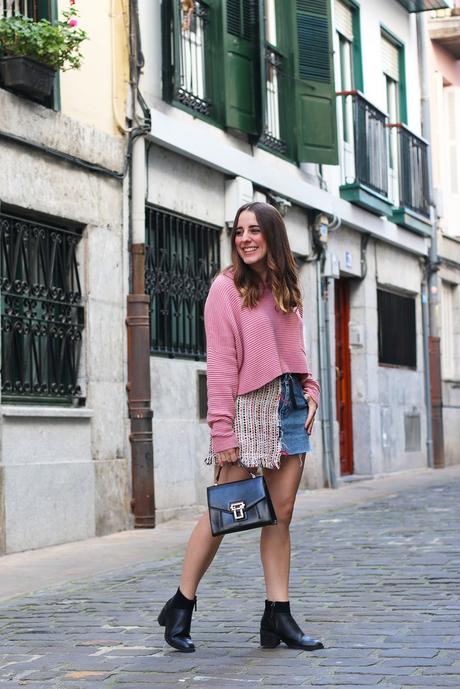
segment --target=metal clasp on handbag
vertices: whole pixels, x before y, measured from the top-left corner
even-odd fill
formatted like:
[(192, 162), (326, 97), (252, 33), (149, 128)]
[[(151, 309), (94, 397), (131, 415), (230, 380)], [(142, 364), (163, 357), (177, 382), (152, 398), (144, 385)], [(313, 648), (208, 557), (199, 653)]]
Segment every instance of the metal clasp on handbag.
[(241, 501), (239, 502), (230, 503), (229, 508), (233, 513), (234, 521), (244, 519), (245, 515), (244, 510), (246, 506), (244, 502)]

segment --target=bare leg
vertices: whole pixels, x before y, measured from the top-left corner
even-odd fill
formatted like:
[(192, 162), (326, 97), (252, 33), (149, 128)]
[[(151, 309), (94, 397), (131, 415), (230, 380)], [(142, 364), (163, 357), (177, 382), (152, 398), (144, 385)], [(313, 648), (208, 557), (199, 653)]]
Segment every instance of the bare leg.
[[(184, 558), (182, 575), (180, 584), (180, 588), (184, 596), (190, 599), (194, 599), (199, 582), (212, 562), (219, 547), (223, 537), (213, 537), (211, 531), (208, 513), (204, 513), (196, 525), (189, 540)], [(236, 464), (225, 464), (222, 470), (219, 483), (224, 483), (241, 480), (247, 478), (248, 474), (246, 470)]]
[(263, 566), (266, 587), (267, 599), (271, 601), (289, 601), (289, 589), (290, 557), (291, 553), (289, 528), (296, 495), (303, 469), (303, 462), (298, 454), (281, 458), (281, 465), (279, 470), (263, 470), (277, 517), (277, 525), (264, 527), (261, 534), (260, 545), (261, 558)]

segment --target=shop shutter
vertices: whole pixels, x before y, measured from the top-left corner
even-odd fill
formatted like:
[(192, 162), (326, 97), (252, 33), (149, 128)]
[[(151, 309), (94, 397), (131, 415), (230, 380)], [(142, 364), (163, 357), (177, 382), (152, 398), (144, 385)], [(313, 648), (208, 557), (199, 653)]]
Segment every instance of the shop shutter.
[(222, 5), (224, 32), (224, 54), (225, 94), (225, 123), (228, 127), (237, 129), (250, 134), (257, 134), (260, 127), (259, 123), (260, 117), (258, 112), (259, 56), (257, 24), (258, 24), (258, 4), (256, 0), (226, 0)]
[(292, 0), (295, 77), (296, 107), (297, 124), (296, 129), (298, 162), (309, 162), (327, 164), (337, 164), (338, 160), (335, 93), (332, 53), (332, 32), (329, 0)]
[(335, 22), (336, 28), (345, 38), (351, 42), (353, 41), (353, 13), (351, 8), (340, 0), (335, 0)]
[(399, 51), (398, 47), (388, 40), (385, 36), (381, 36), (381, 50), (383, 70), (384, 73), (396, 82), (400, 82), (399, 57)]

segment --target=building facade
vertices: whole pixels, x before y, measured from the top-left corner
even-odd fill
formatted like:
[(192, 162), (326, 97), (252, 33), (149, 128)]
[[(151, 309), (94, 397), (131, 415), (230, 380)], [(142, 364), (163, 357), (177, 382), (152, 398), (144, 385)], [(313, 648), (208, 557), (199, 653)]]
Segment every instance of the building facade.
[[(447, 3), (375, 0), (322, 2), (233, 1), (167, 2), (139, 2), (141, 34), (145, 61), (141, 89), (152, 113), (152, 130), (147, 138), (145, 182), (147, 243), (156, 254), (148, 270), (147, 289), (152, 295), (152, 350), (151, 365), (156, 496), (159, 519), (186, 505), (204, 502), (204, 487), (211, 479), (202, 462), (208, 443), (204, 399), (205, 355), (197, 329), (201, 315), (199, 273), (212, 274), (229, 263), (228, 231), (237, 206), (253, 199), (267, 200), (282, 211), (299, 267), (305, 303), (305, 336), (309, 360), (325, 391), (312, 454), (307, 460), (303, 486), (314, 487), (336, 482), (338, 478), (368, 476), (426, 466), (432, 436), (428, 433), (426, 397), (430, 389), (428, 367), (427, 268), (432, 221), (428, 144), (422, 136), (418, 13), (445, 7)], [(208, 237), (190, 250), (187, 232), (197, 227)], [(188, 277), (191, 285), (186, 299), (176, 295)]]
[[(28, 95), (0, 87), (0, 193), (1, 253), (2, 380), (0, 483), (0, 552), (7, 553), (90, 537), (130, 526), (129, 458), (127, 445), (125, 297), (128, 283), (123, 214), (123, 190), (126, 147), (124, 134), (128, 78), (128, 6), (123, 2), (79, 0), (80, 24), (90, 36), (83, 46), (84, 60), (80, 70), (57, 74), (51, 96), (40, 102)], [(35, 20), (59, 18), (69, 2), (25, 2), (5, 0), (0, 5), (1, 17), (24, 12)]]
[[(433, 446), (444, 438), (443, 462), (459, 462), (454, 433), (459, 420), (459, 284), (454, 155), (454, 133), (435, 143), (434, 174), (420, 106), (426, 93), (421, 45), (426, 27), (419, 17), (447, 7), (445, 0), (160, 0), (77, 0), (81, 24), (89, 33), (82, 69), (59, 74), (49, 100), (38, 102), (0, 86), (0, 219), (2, 231), (2, 394), (0, 476), (0, 552), (11, 552), (74, 540), (169, 519), (205, 503), (205, 489), (213, 477), (204, 462), (209, 447), (203, 307), (212, 277), (230, 262), (229, 236), (235, 212), (242, 203), (258, 199), (275, 205), (283, 215), (299, 270), (304, 302), (304, 330), (307, 358), (324, 391), (301, 487), (338, 486), (338, 482), (433, 465)], [(68, 5), (64, 0), (33, 3), (3, 0), (3, 16), (24, 11), (53, 19)], [(449, 59), (436, 67), (437, 43), (433, 42), (431, 62), (434, 103), (447, 82), (458, 86), (457, 66)], [(445, 188), (445, 174), (452, 180), (447, 205), (434, 207), (432, 187)], [(443, 385), (436, 387), (436, 341), (441, 334)], [(430, 249), (433, 223), (438, 222), (440, 271)], [(444, 119), (456, 97), (445, 96)], [(440, 129), (432, 106), (433, 132)]]
[(458, 463), (458, 411), (460, 407), (460, 227), (459, 219), (460, 205), (460, 3), (456, 0), (453, 8), (441, 10), (430, 14), (428, 24), (430, 40), (430, 93), (432, 128), (433, 175), (436, 192), (438, 224), (437, 231), (440, 263), (438, 289), (439, 305), (439, 325), (441, 338), (443, 419), (445, 458), (447, 464)]

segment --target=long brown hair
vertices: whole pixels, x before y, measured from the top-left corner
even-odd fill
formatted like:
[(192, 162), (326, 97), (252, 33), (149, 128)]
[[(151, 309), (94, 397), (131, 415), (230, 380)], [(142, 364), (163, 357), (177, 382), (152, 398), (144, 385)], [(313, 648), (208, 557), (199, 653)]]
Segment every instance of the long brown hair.
[(238, 226), (240, 214), (245, 211), (253, 212), (267, 244), (267, 258), (268, 278), (276, 304), (281, 311), (285, 313), (291, 312), (297, 307), (301, 307), (301, 295), (298, 283), (297, 268), (290, 248), (286, 228), (283, 220), (277, 209), (268, 204), (260, 202), (251, 202), (240, 207), (236, 214), (231, 235), (233, 275), (234, 282), (242, 296), (244, 306), (251, 308), (256, 306), (261, 296), (261, 282), (258, 273), (245, 264), (237, 252), (235, 244), (236, 229)]

